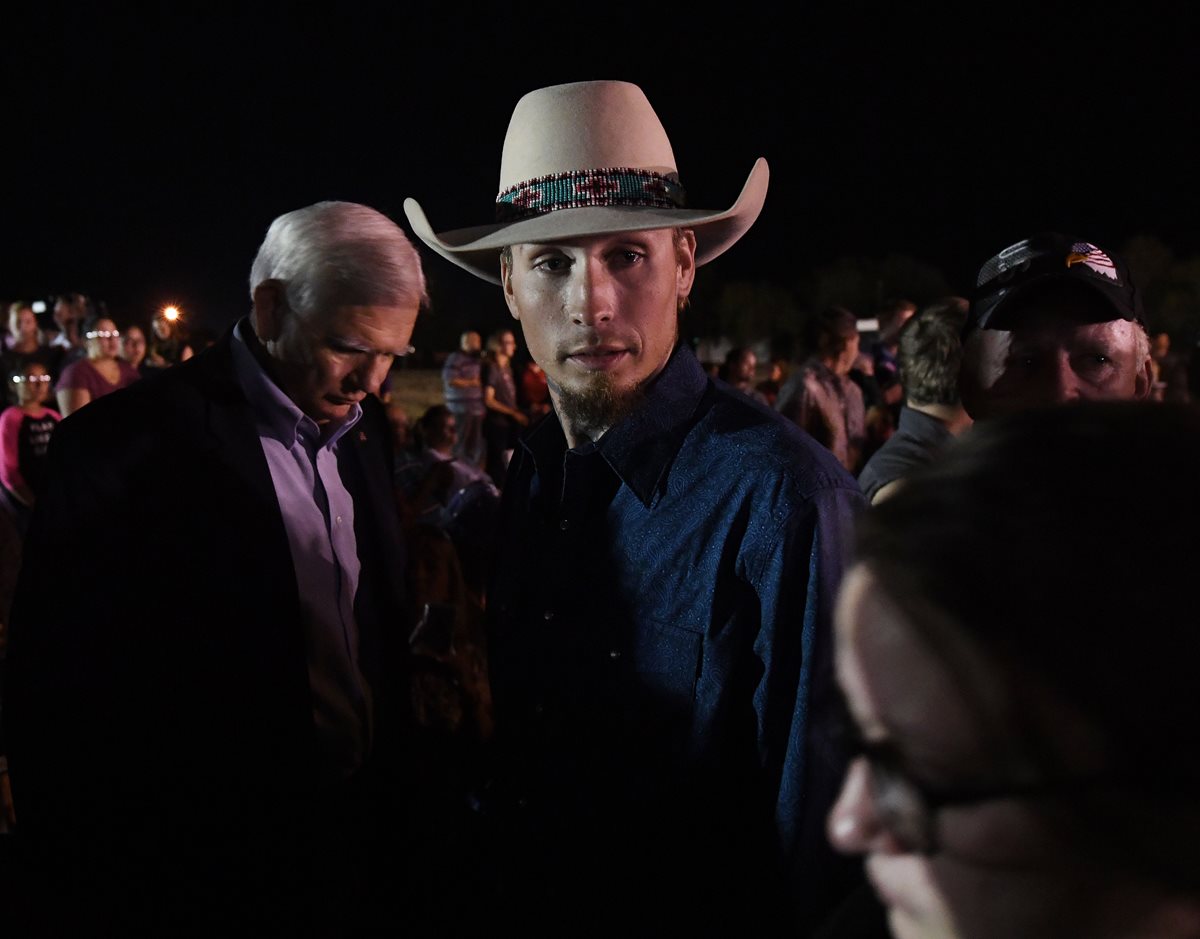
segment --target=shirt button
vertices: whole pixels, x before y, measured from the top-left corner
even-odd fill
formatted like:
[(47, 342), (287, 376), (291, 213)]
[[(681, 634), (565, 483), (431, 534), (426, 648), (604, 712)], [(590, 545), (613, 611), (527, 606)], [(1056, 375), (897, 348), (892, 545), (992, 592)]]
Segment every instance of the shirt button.
[(560, 530), (566, 531), (569, 527), (569, 520), (565, 518), (560, 521)]
[(609, 651), (608, 656), (610, 660), (615, 661), (619, 660), (622, 654), (620, 650), (614, 649)]
[(551, 609), (544, 610), (543, 616), (545, 621), (551, 621), (555, 616), (555, 611)]
[(340, 523), (341, 525), (343, 520), (342, 516), (338, 515), (336, 518), (336, 523), (340, 525)]

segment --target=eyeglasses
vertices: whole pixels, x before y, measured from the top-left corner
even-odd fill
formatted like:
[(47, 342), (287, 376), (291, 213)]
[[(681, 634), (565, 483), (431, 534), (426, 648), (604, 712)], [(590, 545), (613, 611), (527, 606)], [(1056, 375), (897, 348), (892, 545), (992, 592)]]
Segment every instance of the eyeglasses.
[(1076, 796), (1085, 792), (1115, 788), (1127, 788), (1128, 782), (1109, 773), (1040, 780), (1024, 783), (1014, 781), (992, 785), (987, 784), (957, 787), (935, 787), (917, 780), (907, 767), (904, 755), (891, 741), (875, 742), (865, 740), (851, 717), (843, 697), (839, 691), (835, 733), (846, 756), (865, 760), (873, 809), (879, 824), (895, 837), (908, 852), (929, 856), (939, 851), (936, 835), (936, 816), (942, 810), (953, 807), (967, 807), (1000, 800)]
[(42, 383), (51, 381), (51, 376), (47, 374), (29, 375), (25, 376), (19, 375), (12, 376), (13, 383), (23, 383), (27, 382)]
[(91, 339), (98, 338), (102, 339), (113, 338), (119, 338), (121, 334), (119, 330), (93, 330), (85, 333), (85, 339)]

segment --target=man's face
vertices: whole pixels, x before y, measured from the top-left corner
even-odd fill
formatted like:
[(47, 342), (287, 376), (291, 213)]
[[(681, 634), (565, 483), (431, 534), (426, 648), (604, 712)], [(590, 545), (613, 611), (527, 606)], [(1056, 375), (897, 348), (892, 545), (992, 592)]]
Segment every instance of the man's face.
[(1102, 301), (1072, 288), (1042, 292), (1011, 312), (1012, 329), (976, 329), (965, 340), (961, 388), (964, 407), (975, 420), (1040, 407), (1087, 400), (1146, 398), (1152, 385), (1150, 357), (1140, 324), (1120, 319), (1104, 319), (1114, 314)]
[(568, 396), (609, 395), (619, 399), (636, 391), (663, 368), (677, 339), (678, 304), (689, 294), (694, 277), (695, 235), (685, 230), (677, 247), (672, 229), (585, 236), (551, 244), (513, 245), (511, 264), (501, 263), (505, 297), (513, 317), (520, 321), (531, 356), (543, 369), (556, 406), (565, 392)]
[(476, 332), (466, 332), (461, 336), (460, 343), (460, 348), (465, 352), (469, 354), (474, 354), (479, 352), (482, 347), (482, 340), (480, 334)]
[(395, 356), (405, 354), (412, 334), (420, 304), (344, 306), (318, 311), (305, 320), (285, 309), (277, 311), (276, 332), (271, 332), (271, 321), (263, 324), (256, 296), (256, 313), (259, 335), (278, 337), (267, 345), (282, 389), (303, 412), (319, 424), (344, 421), (353, 406), (370, 394), (376, 394), (389, 371)]

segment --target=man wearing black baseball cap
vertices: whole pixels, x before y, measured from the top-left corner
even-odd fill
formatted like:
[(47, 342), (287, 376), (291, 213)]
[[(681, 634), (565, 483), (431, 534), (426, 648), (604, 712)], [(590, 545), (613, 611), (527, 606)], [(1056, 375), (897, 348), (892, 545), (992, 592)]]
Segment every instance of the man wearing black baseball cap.
[(964, 408), (976, 420), (1036, 407), (1093, 399), (1145, 399), (1153, 386), (1149, 339), (1143, 324), (1142, 299), (1125, 262), (1114, 253), (1071, 235), (1047, 232), (1019, 241), (990, 258), (979, 271), (965, 329), (961, 389)]

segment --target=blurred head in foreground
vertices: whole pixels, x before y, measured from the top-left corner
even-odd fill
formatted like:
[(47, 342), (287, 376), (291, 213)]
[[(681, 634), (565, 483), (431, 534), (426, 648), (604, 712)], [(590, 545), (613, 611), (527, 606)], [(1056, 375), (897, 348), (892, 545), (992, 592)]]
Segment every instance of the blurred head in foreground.
[(1200, 936), (1200, 726), (1194, 717), (1200, 712), (1200, 636), (1191, 613), (1200, 549), (1195, 533), (1200, 516), (1200, 414), (1183, 406), (1087, 401), (1074, 407), (1044, 409), (979, 424), (860, 521), (857, 562), (844, 583), (837, 610), (837, 670), (857, 748), (827, 827), (836, 848), (861, 855), (896, 936), (1015, 937)]

